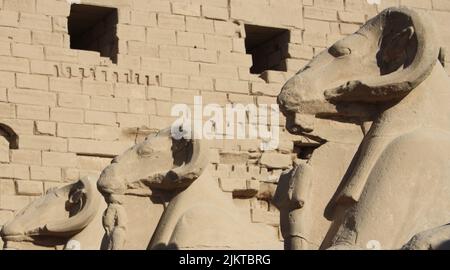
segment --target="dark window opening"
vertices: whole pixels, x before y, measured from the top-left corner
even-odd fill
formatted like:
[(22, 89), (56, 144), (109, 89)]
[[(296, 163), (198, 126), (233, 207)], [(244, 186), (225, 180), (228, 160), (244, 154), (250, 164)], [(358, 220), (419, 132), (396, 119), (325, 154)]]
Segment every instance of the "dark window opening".
[(112, 8), (88, 5), (76, 4), (71, 5), (71, 11), (68, 20), (68, 26), (70, 38), (70, 47), (74, 49), (99, 52), (102, 57), (108, 57), (115, 63), (117, 63), (118, 41), (116, 31), (118, 20), (118, 13), (116, 8)]
[(247, 54), (252, 54), (253, 65), (249, 71), (253, 74), (260, 74), (267, 70), (285, 71), (287, 70), (285, 61), (287, 53), (288, 44), (290, 40), (290, 31), (286, 29), (267, 27), (252, 25), (245, 25), (246, 37), (245, 43)]

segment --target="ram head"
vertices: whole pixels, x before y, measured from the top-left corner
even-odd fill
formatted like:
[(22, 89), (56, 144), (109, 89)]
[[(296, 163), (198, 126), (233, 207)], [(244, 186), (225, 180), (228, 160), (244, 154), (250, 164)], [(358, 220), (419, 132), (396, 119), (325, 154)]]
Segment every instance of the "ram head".
[(290, 132), (296, 134), (313, 134), (315, 118), (322, 118), (354, 123), (369, 121), (377, 114), (381, 106), (389, 106), (402, 99), (429, 76), (438, 59), (443, 60), (443, 52), (439, 47), (436, 33), (431, 20), (425, 13), (403, 7), (386, 9), (364, 25), (355, 33), (340, 40), (317, 56), (286, 83), (278, 97), (278, 102), (283, 112), (287, 117), (287, 127)]

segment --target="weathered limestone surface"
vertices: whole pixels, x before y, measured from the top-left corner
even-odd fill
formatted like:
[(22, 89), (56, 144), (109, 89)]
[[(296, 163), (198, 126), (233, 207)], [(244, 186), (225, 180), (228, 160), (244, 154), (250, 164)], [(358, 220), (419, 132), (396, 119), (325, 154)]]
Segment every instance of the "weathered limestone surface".
[[(450, 202), (446, 194), (450, 187), (448, 162), (450, 145), (449, 134), (450, 121), (448, 108), (450, 80), (443, 67), (443, 53), (438, 41), (439, 33), (432, 20), (426, 12), (403, 7), (386, 9), (361, 27), (357, 32), (335, 43), (324, 53), (317, 56), (308, 64), (308, 68), (299, 72), (285, 84), (278, 98), (280, 104), (287, 117), (287, 128), (294, 134), (314, 136), (320, 136), (315, 128), (315, 117), (342, 122), (359, 122), (365, 135), (350, 165), (339, 182), (321, 183), (334, 163), (319, 159), (326, 144), (315, 151), (308, 162), (299, 164), (292, 174), (287, 188), (278, 184), (279, 206), (289, 217), (282, 225), (286, 240), (292, 249), (364, 249), (373, 247), (385, 249), (448, 249), (448, 210)], [(318, 186), (322, 194), (318, 202), (314, 188)], [(363, 123), (368, 121), (374, 122), (368, 130)], [(331, 172), (339, 173), (339, 169), (332, 167)], [(318, 72), (331, 76), (319, 77)]]
[[(226, 104), (237, 103), (261, 105), (277, 103), (277, 97), (285, 82), (312, 59), (337, 41), (357, 31), (364, 23), (387, 7), (403, 5), (429, 13), (436, 21), (440, 47), (450, 50), (450, 7), (445, 0), (382, 0), (380, 5), (370, 5), (364, 0), (230, 0), (81, 0), (80, 3), (118, 8), (118, 54), (116, 63), (96, 52), (71, 49), (67, 23), (70, 7), (66, 0), (2, 0), (0, 4), (0, 123), (12, 129), (19, 139), (15, 147), (1, 125), (0, 162), (0, 227), (12, 220), (19, 211), (52, 189), (72, 185), (87, 176), (97, 179), (112, 159), (156, 131), (171, 125), (174, 119), (170, 114), (171, 106), (177, 103), (193, 104), (193, 95), (202, 95), (204, 103)], [(280, 120), (281, 142), (277, 150), (269, 152), (261, 151), (258, 140), (217, 140), (211, 142), (208, 173), (242, 216), (242, 220), (269, 225), (269, 241), (281, 241), (290, 235), (276, 220), (286, 214), (272, 205), (278, 184), (287, 179), (293, 168), (308, 162), (322, 170), (321, 175), (312, 177), (314, 183), (322, 181), (331, 185), (311, 185), (313, 209), (308, 210), (318, 225), (310, 232), (311, 248), (319, 248), (331, 220), (319, 215), (345, 173), (358, 146), (370, 127), (372, 119), (364, 118), (358, 125), (314, 118), (315, 137), (291, 134), (285, 127), (286, 118)], [(245, 24), (283, 28), (290, 31), (288, 43), (270, 52), (270, 59), (278, 61), (285, 71), (268, 70), (260, 74), (251, 74), (252, 58), (245, 50)], [(122, 201), (129, 220), (128, 243), (123, 248), (146, 248), (157, 225), (150, 217), (163, 215), (163, 205), (146, 202), (138, 196), (128, 196)], [(27, 243), (14, 246), (18, 248), (42, 248), (39, 243)], [(61, 248), (74, 236), (70, 234), (54, 247)], [(147, 221), (145, 232), (138, 228)], [(281, 193), (279, 205), (286, 200)], [(138, 216), (137, 206), (144, 211)], [(89, 244), (81, 247), (98, 248)], [(325, 168), (320, 164), (332, 164)]]

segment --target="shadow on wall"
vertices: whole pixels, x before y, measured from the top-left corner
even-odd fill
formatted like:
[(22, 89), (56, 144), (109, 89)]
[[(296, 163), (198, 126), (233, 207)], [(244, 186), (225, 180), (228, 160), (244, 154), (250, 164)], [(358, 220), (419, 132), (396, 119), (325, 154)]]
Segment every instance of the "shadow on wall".
[[(9, 150), (12, 149), (18, 149), (19, 142), (19, 138), (16, 132), (9, 126), (5, 124), (1, 123), (0, 124), (0, 138), (4, 138), (3, 139), (0, 143), (2, 148), (0, 151), (1, 152), (0, 157), (0, 161), (5, 162), (9, 162)], [(0, 240), (0, 250), (2, 249), (3, 243), (1, 239)], [(0, 224), (0, 232), (2, 229), (4, 224)]]
[(9, 144), (9, 149), (18, 149), (19, 142), (19, 138), (17, 134), (12, 128), (5, 124), (0, 123), (0, 136), (5, 138)]

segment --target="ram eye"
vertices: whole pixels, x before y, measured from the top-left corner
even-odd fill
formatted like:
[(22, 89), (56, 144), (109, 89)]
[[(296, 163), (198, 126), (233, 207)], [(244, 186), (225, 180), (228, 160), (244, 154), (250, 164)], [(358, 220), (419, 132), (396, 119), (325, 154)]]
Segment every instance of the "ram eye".
[(328, 51), (332, 56), (336, 58), (340, 58), (351, 54), (351, 52), (350, 48), (346, 47), (338, 46), (331, 46)]
[(143, 146), (138, 148), (137, 152), (139, 156), (148, 156), (152, 154), (153, 154), (154, 151), (152, 147), (149, 146), (151, 145), (146, 145), (148, 146)]

